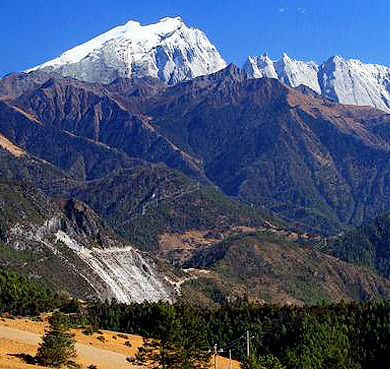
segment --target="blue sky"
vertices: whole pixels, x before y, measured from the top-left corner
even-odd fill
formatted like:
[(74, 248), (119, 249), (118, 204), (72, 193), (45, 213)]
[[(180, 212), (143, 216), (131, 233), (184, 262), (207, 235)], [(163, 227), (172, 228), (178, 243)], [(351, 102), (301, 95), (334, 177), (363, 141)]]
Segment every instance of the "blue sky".
[(131, 19), (136, 20), (143, 24), (153, 23), (166, 16), (181, 16), (187, 25), (202, 29), (216, 46), (227, 62), (235, 62), (240, 67), (248, 55), (257, 55), (267, 52), (273, 58), (278, 58), (283, 51), (295, 58), (320, 62), (335, 54), (350, 58), (358, 58), (365, 62), (373, 62), (390, 66), (390, 7), (387, 1), (379, 0), (372, 2), (357, 0), (275, 0), (271, 1), (253, 0), (193, 0), (189, 1), (169, 0), (145, 0), (141, 1), (119, 0), (68, 0), (64, 1), (46, 0), (2, 0), (0, 7), (0, 76), (13, 71), (22, 70), (41, 63), (58, 55), (64, 51)]

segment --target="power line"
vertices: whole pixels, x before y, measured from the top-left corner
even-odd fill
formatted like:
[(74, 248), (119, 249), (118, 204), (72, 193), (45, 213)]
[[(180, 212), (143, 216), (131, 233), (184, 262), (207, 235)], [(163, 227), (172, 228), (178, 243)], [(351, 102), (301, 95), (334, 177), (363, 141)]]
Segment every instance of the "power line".
[(241, 339), (245, 337), (246, 333), (246, 332), (239, 337), (230, 342), (220, 349), (220, 350), (224, 350), (224, 351), (230, 348), (235, 346)]
[[(230, 351), (235, 350), (238, 348), (236, 346), (240, 344), (241, 344), (243, 339), (246, 339), (247, 343), (247, 348), (248, 348), (249, 343), (248, 341), (249, 331), (244, 332), (242, 335), (218, 349), (217, 345), (215, 343), (214, 348), (214, 352), (217, 353), (227, 352)], [(248, 354), (248, 350), (247, 350), (247, 354)]]

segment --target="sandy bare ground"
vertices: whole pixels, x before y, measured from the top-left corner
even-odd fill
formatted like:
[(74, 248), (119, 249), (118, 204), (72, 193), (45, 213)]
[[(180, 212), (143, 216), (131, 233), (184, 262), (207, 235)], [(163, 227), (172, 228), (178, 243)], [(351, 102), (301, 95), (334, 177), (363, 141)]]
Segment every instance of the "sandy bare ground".
[(20, 157), (25, 155), (25, 151), (19, 147), (15, 145), (5, 137), (4, 136), (0, 134), (0, 146), (16, 157)]
[[(100, 369), (134, 369), (143, 368), (132, 365), (126, 361), (126, 357), (133, 357), (142, 343), (142, 337), (138, 336), (103, 330), (91, 335), (86, 335), (82, 333), (80, 329), (74, 330), (76, 337), (76, 345), (77, 357), (75, 361), (86, 368), (91, 364), (95, 365)], [(26, 319), (10, 319), (0, 318), (0, 369), (41, 369), (42, 367), (25, 363), (19, 355), (35, 355), (42, 336), (47, 326), (47, 318), (43, 321), (34, 321)], [(230, 369), (230, 361), (222, 357), (218, 357), (217, 365), (219, 369)], [(240, 364), (236, 361), (232, 361), (232, 369), (238, 369)], [(104, 336), (104, 342), (101, 341)]]
[[(35, 333), (20, 330), (13, 328), (2, 326), (0, 326), (0, 347), (7, 346), (13, 351), (13, 347), (17, 348), (16, 352), (11, 352), (4, 358), (0, 359), (0, 368), (23, 368), (23, 366), (19, 365), (23, 363), (21, 359), (12, 355), (25, 353), (27, 354), (34, 355), (38, 346), (41, 341), (41, 336)], [(82, 365), (87, 366), (93, 364), (100, 368), (110, 369), (129, 368), (133, 368), (126, 360), (127, 355), (103, 349), (80, 343), (76, 343), (76, 349), (78, 357), (76, 361)], [(19, 362), (18, 365), (13, 365), (17, 358)], [(38, 367), (29, 365), (25, 367), (32, 367), (36, 368)]]

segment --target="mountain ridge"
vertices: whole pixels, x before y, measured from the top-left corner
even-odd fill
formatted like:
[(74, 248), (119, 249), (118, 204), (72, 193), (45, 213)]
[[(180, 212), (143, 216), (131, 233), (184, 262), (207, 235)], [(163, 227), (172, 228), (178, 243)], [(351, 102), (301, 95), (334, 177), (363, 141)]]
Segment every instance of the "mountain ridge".
[[(86, 42), (66, 51), (58, 57), (27, 70), (25, 72), (44, 71), (49, 74), (57, 73), (90, 82), (110, 83), (120, 77), (150, 77), (157, 78), (170, 85), (202, 75), (210, 74), (225, 67), (226, 63), (217, 50), (210, 42), (202, 31), (187, 27), (180, 17), (166, 17), (156, 23), (143, 26), (138, 22), (131, 20), (122, 26), (118, 26)], [(343, 104), (370, 106), (390, 113), (390, 68), (379, 64), (364, 63), (357, 59), (345, 59), (336, 54), (320, 64), (312, 61), (303, 61), (291, 58), (284, 52), (279, 59), (273, 60), (266, 54), (259, 56), (249, 56), (242, 67), (251, 78), (275, 78), (292, 87), (297, 87), (302, 84), (309, 87), (317, 93)]]
[[(28, 129), (14, 124), (8, 113), (4, 117), (2, 134), (22, 148), (51, 162), (61, 163), (61, 169), (73, 168), (87, 179), (97, 178), (127, 162), (131, 167), (135, 159), (164, 163), (202, 181), (212, 181), (230, 196), (236, 196), (261, 208), (268, 208), (289, 219), (334, 231), (350, 223), (359, 225), (363, 220), (375, 216), (375, 212), (386, 210), (385, 202), (368, 204), (354, 190), (366, 191), (361, 170), (367, 164), (357, 151), (362, 150), (374, 156), (377, 167), (366, 167), (373, 176), (378, 171), (380, 177), (387, 175), (385, 156), (389, 149), (390, 137), (387, 127), (389, 115), (367, 107), (344, 106), (302, 87), (293, 89), (275, 79), (264, 78), (256, 79), (248, 78), (245, 72), (232, 64), (223, 70), (164, 88), (153, 80), (128, 82), (119, 79), (117, 84), (106, 86), (65, 79), (43, 84), (27, 91), (8, 103), (16, 106), (42, 122), (42, 128), (30, 122)], [(42, 138), (38, 131), (44, 132), (57, 141), (70, 140), (81, 157), (70, 160), (53, 156), (54, 148), (48, 154), (46, 145), (36, 145), (35, 137)], [(95, 167), (90, 168), (92, 162), (86, 158), (87, 145), (104, 158), (110, 151), (110, 165), (102, 172)], [(272, 174), (278, 178), (280, 171), (288, 171), (279, 182), (263, 176), (274, 166)], [(373, 197), (387, 197), (386, 181), (378, 180), (383, 189)], [(336, 192), (325, 178), (333, 178), (342, 184)], [(302, 204), (293, 211), (298, 197)], [(358, 203), (366, 209), (353, 210)], [(291, 172), (284, 163), (297, 168)], [(341, 207), (336, 218), (334, 206)], [(291, 181), (289, 188), (281, 184)], [(93, 161), (99, 167), (102, 161)], [(84, 143), (75, 147), (76, 141)], [(301, 172), (301, 180), (295, 174)], [(319, 176), (325, 176), (317, 184)], [(315, 216), (309, 222), (307, 216)], [(345, 160), (340, 160), (341, 151)]]

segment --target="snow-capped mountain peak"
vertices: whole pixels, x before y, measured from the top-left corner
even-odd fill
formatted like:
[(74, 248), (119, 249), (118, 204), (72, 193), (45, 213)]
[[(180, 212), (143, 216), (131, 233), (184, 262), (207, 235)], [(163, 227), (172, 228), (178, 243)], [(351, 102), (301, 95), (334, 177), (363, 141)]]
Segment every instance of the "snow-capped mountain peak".
[(374, 64), (366, 64), (356, 59), (345, 59), (340, 56), (335, 55), (320, 66), (318, 77), (321, 85), (322, 93), (326, 96), (344, 104), (363, 105), (371, 106), (384, 111), (390, 112), (390, 68), (382, 65)]
[(249, 57), (243, 66), (244, 70), (248, 73), (249, 77), (256, 78), (266, 77), (271, 78), (276, 78), (293, 87), (296, 87), (302, 84), (307, 85), (316, 92), (321, 93), (317, 78), (318, 65), (313, 62), (304, 62), (291, 58), (285, 53), (277, 60), (271, 60), (266, 53), (257, 57)]
[(390, 113), (390, 68), (382, 65), (374, 64), (366, 64), (359, 60), (355, 59), (345, 59), (339, 55), (335, 55), (330, 58), (319, 66), (314, 62), (308, 62), (296, 60), (284, 53), (278, 60), (273, 61), (265, 54), (255, 57), (249, 56), (243, 67), (249, 77), (256, 78), (266, 77), (277, 78), (286, 84), (292, 87), (296, 87), (302, 84), (307, 86), (318, 93), (326, 97), (344, 104), (359, 105), (367, 105)]
[(278, 78), (274, 65), (274, 62), (270, 59), (266, 53), (262, 55), (257, 57), (253, 57), (249, 56), (243, 67), (243, 69), (247, 72), (250, 77), (257, 78), (265, 77), (272, 78)]
[(225, 62), (203, 32), (197, 29), (187, 27), (180, 17), (171, 18), (167, 17), (154, 24), (143, 26), (138, 22), (132, 20), (84, 43), (66, 51), (59, 57), (30, 69), (27, 72), (37, 69), (54, 70), (65, 76), (69, 76), (86, 81), (108, 83), (118, 77), (137, 77), (150, 76), (159, 78), (169, 83), (175, 83), (179, 81), (193, 78), (197, 76), (214, 72), (225, 67)]

